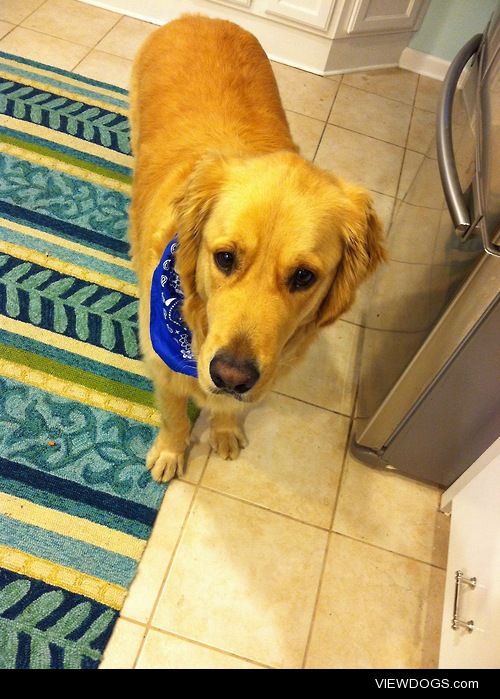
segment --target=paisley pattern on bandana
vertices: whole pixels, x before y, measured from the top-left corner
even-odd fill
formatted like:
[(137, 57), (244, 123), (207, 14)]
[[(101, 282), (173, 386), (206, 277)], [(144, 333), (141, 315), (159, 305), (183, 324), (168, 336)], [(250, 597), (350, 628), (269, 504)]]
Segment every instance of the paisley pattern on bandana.
[(197, 366), (191, 345), (192, 338), (190, 330), (183, 320), (181, 310), (184, 297), (179, 276), (175, 269), (175, 256), (178, 246), (178, 242), (176, 238), (169, 242), (153, 275), (151, 290), (150, 332), (152, 345), (155, 351), (171, 370), (197, 378)]

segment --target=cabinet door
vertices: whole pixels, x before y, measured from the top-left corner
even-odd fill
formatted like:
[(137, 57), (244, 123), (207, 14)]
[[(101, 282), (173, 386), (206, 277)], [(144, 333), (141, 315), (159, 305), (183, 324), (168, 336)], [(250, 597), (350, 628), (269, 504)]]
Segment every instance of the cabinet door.
[(266, 13), (285, 18), (312, 27), (323, 30), (327, 30), (336, 0), (268, 0), (266, 8)]
[(212, 2), (219, 2), (220, 4), (235, 5), (241, 7), (250, 7), (252, 0), (209, 0)]
[(428, 5), (427, 0), (356, 0), (350, 18), (347, 29), (348, 34), (388, 33), (393, 32), (409, 31), (417, 29), (420, 25)]
[[(451, 528), (443, 618), (439, 668), (500, 668), (500, 537), (500, 439), (496, 445), (496, 455), (484, 469), (453, 498)], [(456, 601), (455, 595), (457, 571), (461, 571), (466, 579), (476, 578), (475, 588), (462, 582), (458, 603), (458, 617), (465, 622), (473, 621), (473, 632), (461, 627), (453, 630), (452, 623)]]

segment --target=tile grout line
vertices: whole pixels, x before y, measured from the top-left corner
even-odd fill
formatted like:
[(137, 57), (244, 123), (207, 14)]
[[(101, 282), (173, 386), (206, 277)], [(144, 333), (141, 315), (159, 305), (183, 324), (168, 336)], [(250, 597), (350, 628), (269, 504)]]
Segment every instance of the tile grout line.
[[(350, 133), (363, 136), (365, 138), (372, 139), (381, 143), (392, 146), (401, 150), (405, 150), (405, 146), (370, 135), (360, 131), (357, 131), (354, 129), (343, 126), (327, 121), (326, 126), (331, 126), (340, 129), (344, 130)], [(395, 198), (396, 194), (388, 194), (385, 192), (379, 192), (382, 194)], [(368, 187), (365, 188), (369, 189)], [(410, 119), (411, 122), (411, 116)]]
[[(25, 21), (45, 5), (50, 0), (47, 0), (43, 3), (24, 18), (21, 23), (14, 25), (12, 29), (0, 39), (1, 41), (12, 32), (16, 29), (19, 28), (34, 32), (34, 33), (60, 40), (72, 45), (87, 48), (88, 50), (83, 57), (77, 60), (77, 62), (70, 67), (66, 69), (71, 72), (75, 71), (77, 67), (81, 64), (96, 47), (98, 43), (104, 39), (116, 26), (124, 16), (120, 14), (112, 12), (112, 14), (116, 14), (118, 18), (114, 24), (106, 31), (104, 35), (97, 40), (95, 44), (90, 47), (83, 44), (56, 36), (48, 32), (44, 32), (43, 30), (31, 28), (23, 25)], [(107, 54), (111, 56), (115, 54)]]
[[(398, 180), (396, 186), (395, 200), (399, 199), (398, 195), (400, 187), (406, 155), (408, 151), (415, 152), (408, 148), (409, 136), (415, 110), (415, 106), (420, 83), (420, 75), (417, 73), (417, 78), (416, 87), (411, 106), (411, 115), (404, 147), (403, 159), (402, 160)], [(391, 230), (394, 219), (396, 205), (392, 209), (391, 216), (387, 230), (389, 234)], [(404, 196), (399, 200), (404, 202)]]
[[(406, 102), (393, 97), (390, 97), (366, 88), (352, 85), (344, 81), (344, 76), (352, 75), (356, 73), (345, 73), (342, 77), (342, 83), (346, 86), (366, 93), (371, 94), (402, 104), (412, 107), (414, 98), (411, 102)], [(417, 87), (418, 85), (418, 79), (419, 75), (417, 72)], [(405, 71), (412, 73), (412, 71)], [(423, 110), (426, 111), (431, 111), (429, 110)]]
[[(200, 641), (181, 634), (166, 630), (151, 624), (149, 629), (157, 632), (165, 636), (170, 636), (209, 650), (241, 660), (255, 664), (265, 669), (275, 669), (274, 667), (237, 654)], [(145, 636), (148, 630), (146, 624), (125, 615), (120, 615), (120, 619), (143, 629), (144, 635)]]
[[(416, 330), (411, 330), (391, 329), (375, 327), (370, 325), (362, 325), (353, 321), (349, 321), (345, 320), (344, 322), (349, 323), (355, 325), (361, 329), (368, 330), (376, 331), (384, 333), (395, 333), (407, 335), (412, 335), (421, 333), (427, 331), (427, 327)], [(394, 260), (390, 260), (390, 262), (394, 262)], [(424, 266), (431, 266), (429, 265), (421, 265)]]
[(297, 111), (293, 109), (283, 107), (284, 111), (287, 112), (293, 113), (295, 115), (302, 116), (308, 119), (324, 124), (324, 119), (317, 117), (310, 116), (309, 114), (305, 114), (302, 112)]
[[(24, 29), (24, 30), (39, 34), (46, 37), (50, 37), (69, 44), (86, 48), (89, 48), (85, 44), (81, 44), (75, 41), (73, 41), (56, 36), (40, 29), (39, 28), (35, 29), (31, 27), (25, 26), (23, 24), (19, 24), (16, 28)], [(30, 15), (25, 19), (28, 19)], [(71, 70), (70, 68), (66, 70)]]
[(0, 38), (0, 42), (2, 41), (11, 34), (14, 30), (18, 28), (19, 25), (12, 24), (12, 27)]
[[(334, 534), (345, 537), (357, 542), (371, 546), (374, 548), (398, 555), (411, 560), (442, 570), (446, 570), (446, 567), (442, 567), (434, 563), (422, 560), (394, 550), (385, 548), (376, 544), (334, 530), (334, 522), (344, 475), (346, 471), (346, 462), (351, 438), (353, 434), (356, 415), (357, 402), (359, 391), (359, 373), (355, 393), (354, 401), (351, 416), (351, 422), (346, 451), (345, 449), (344, 461), (335, 504), (330, 526), (329, 538)], [(361, 355), (359, 360), (361, 363)], [(358, 372), (360, 367), (358, 364)], [(368, 328), (362, 328), (365, 330)]]
[(318, 581), (311, 618), (301, 665), (301, 669), (306, 669), (306, 665), (313, 633), (315, 625), (319, 602), (320, 597), (323, 584), (323, 580), (331, 542), (331, 533), (328, 532), (322, 564)]
[(28, 19), (30, 17), (48, 2), (48, 0), (43, 0), (43, 2), (37, 7), (26, 15), (21, 21), (16, 24), (15, 22), (7, 22), (13, 25), (12, 29), (11, 29), (3, 36), (2, 36), (0, 40), (2, 40), (11, 33), (15, 29), (19, 28), (23, 28), (22, 23)]
[[(389, 194), (386, 192), (379, 192), (378, 190), (371, 188), (373, 192), (391, 197), (395, 200), (388, 226), (386, 230), (390, 230), (394, 216), (394, 211), (396, 203), (398, 199), (398, 193), (406, 154), (407, 150), (412, 150), (407, 148), (410, 130), (413, 117), (418, 89), (420, 82), (420, 76), (418, 75), (415, 91), (411, 104), (403, 103), (412, 108), (404, 145), (395, 144), (342, 126), (338, 126), (329, 122), (333, 108), (336, 99), (341, 85), (344, 84), (344, 76), (340, 82), (322, 133), (316, 150), (312, 162), (314, 162), (320, 147), (325, 132), (328, 125), (359, 135), (390, 145), (403, 151), (403, 156), (400, 167), (394, 194)], [(365, 90), (361, 90), (370, 94), (379, 94)]]
[(322, 131), (318, 140), (318, 142), (313, 155), (310, 161), (313, 164), (317, 155), (325, 132), (328, 125), (330, 116), (334, 105), (342, 82), (342, 78), (338, 81), (336, 90), (329, 110), (324, 123)]
[(16, 26), (18, 27), (22, 27), (22, 23), (24, 22), (36, 12), (39, 10), (49, 2), (49, 0), (43, 0), (39, 6), (37, 7), (22, 19)]
[(332, 530), (335, 516), (339, 500), (346, 467), (347, 456), (350, 442), (353, 430), (357, 399), (358, 389), (358, 385), (356, 387), (353, 404), (351, 412), (349, 428), (347, 433), (337, 491), (331, 517), (323, 561), (318, 582), (312, 614), (301, 667), (304, 669), (307, 661), (311, 641), (316, 620), (319, 602), (328, 555), (332, 538)]
[[(395, 195), (388, 194), (373, 188), (365, 186), (365, 188), (370, 192), (382, 195), (393, 199), (395, 203), (399, 202), (402, 203), (427, 210), (437, 211), (441, 211), (443, 207), (433, 207), (427, 206), (420, 204), (414, 204), (410, 202), (407, 202), (403, 199), (397, 196), (397, 191)], [(437, 162), (437, 158), (431, 158), (425, 154), (419, 152), (412, 149), (396, 146), (406, 152), (409, 152)], [(341, 129), (344, 127), (335, 127)], [(416, 264), (408, 262), (407, 264)], [(373, 140), (379, 140), (378, 138)]]
[[(410, 127), (411, 121), (413, 114), (413, 108), (412, 104), (401, 102), (377, 93), (366, 91), (356, 87), (354, 87), (346, 83), (342, 83), (342, 85), (350, 89), (369, 94), (382, 99), (388, 99), (399, 104), (401, 104), (409, 108), (410, 112), (410, 117), (408, 123), (408, 132)], [(373, 138), (382, 142), (402, 148), (404, 148), (404, 145), (373, 136), (364, 132), (349, 128), (334, 122), (329, 121), (332, 115), (330, 111), (328, 118), (328, 124), (339, 128), (343, 128), (348, 131)], [(407, 139), (405, 137), (405, 144)]]
[(395, 550), (386, 548), (363, 539), (360, 539), (348, 534), (341, 532), (332, 529), (330, 533), (343, 537), (361, 544), (366, 545), (384, 552), (389, 553), (420, 564), (429, 566), (438, 570), (446, 571), (446, 566), (441, 566), (435, 563), (423, 560)]
[[(133, 63), (135, 57), (129, 58), (100, 49), (97, 43), (92, 49), (92, 51), (97, 51), (111, 57), (121, 59)], [(106, 37), (110, 32), (107, 33), (100, 41)], [(115, 25), (110, 29), (113, 29), (117, 26)], [(87, 54), (84, 58), (85, 58), (89, 55)], [(81, 59), (82, 61), (85, 59)]]
[[(351, 415), (323, 406), (324, 405), (315, 404), (307, 400), (290, 395), (281, 391), (272, 390), (271, 393), (277, 395), (297, 401), (309, 406), (320, 409), (343, 418), (349, 419)], [(355, 325), (353, 322), (351, 325)]]
[(213, 487), (201, 484), (201, 479), (199, 489), (210, 492), (240, 503), (258, 508), (259, 509), (277, 516), (282, 517), (302, 525), (316, 529), (328, 533), (329, 531), (328, 526), (323, 526), (299, 519), (289, 514), (272, 509), (254, 501), (244, 499), (235, 495), (217, 489)]
[(120, 612), (119, 619), (116, 621), (121, 620), (123, 620), (138, 626), (144, 629), (146, 628), (146, 627), (145, 623), (139, 621), (133, 618), (126, 615), (122, 615)]
[(166, 636), (171, 636), (188, 642), (201, 647), (247, 662), (254, 664), (256, 664), (265, 669), (275, 669), (274, 666), (267, 665), (258, 661), (253, 660), (244, 656), (211, 645), (171, 631), (167, 631), (158, 627), (151, 625), (150, 629)]
[(145, 631), (131, 669), (135, 669), (143, 649), (147, 635), (152, 626), (152, 621), (157, 609), (163, 590), (185, 530), (194, 505), (195, 500), (200, 488), (200, 484), (205, 471), (207, 467), (211, 452), (210, 448), (198, 482), (196, 485), (190, 504), (183, 521), (182, 526), (165, 572), (154, 603), (145, 626)]
[(335, 517), (340, 497), (341, 488), (343, 483), (346, 469), (346, 465), (351, 439), (353, 435), (357, 401), (359, 390), (359, 379), (356, 385), (354, 399), (351, 411), (350, 420), (346, 443), (344, 450), (342, 465), (338, 488), (329, 527), (329, 531), (332, 532)]
[(99, 43), (114, 29), (124, 16), (125, 15), (115, 13), (118, 18), (114, 24), (110, 27), (108, 31), (106, 31), (104, 35), (99, 38), (96, 42), (82, 58), (75, 64), (71, 70), (75, 71), (80, 64), (94, 51), (98, 43)]

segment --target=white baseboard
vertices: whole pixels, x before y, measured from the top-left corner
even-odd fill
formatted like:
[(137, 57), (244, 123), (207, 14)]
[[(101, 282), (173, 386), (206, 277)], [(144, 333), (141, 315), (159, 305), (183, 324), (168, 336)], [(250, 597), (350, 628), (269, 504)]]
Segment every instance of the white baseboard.
[(401, 54), (399, 62), (399, 67), (429, 77), (439, 80), (443, 80), (451, 62), (416, 50), (409, 47), (406, 47)]

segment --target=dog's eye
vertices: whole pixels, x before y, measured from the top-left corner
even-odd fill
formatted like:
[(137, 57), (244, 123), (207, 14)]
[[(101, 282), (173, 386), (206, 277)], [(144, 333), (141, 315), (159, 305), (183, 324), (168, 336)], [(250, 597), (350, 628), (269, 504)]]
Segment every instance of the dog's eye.
[(294, 273), (291, 278), (290, 283), (290, 290), (293, 291), (302, 290), (307, 288), (311, 286), (314, 282), (316, 278), (313, 272), (307, 269), (303, 268), (298, 268)]
[(235, 262), (235, 257), (233, 253), (228, 251), (223, 251), (215, 253), (214, 259), (217, 265), (223, 272), (227, 274), (231, 272), (234, 266)]

